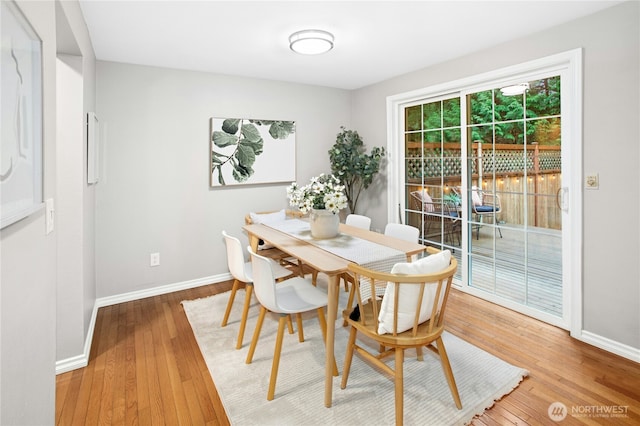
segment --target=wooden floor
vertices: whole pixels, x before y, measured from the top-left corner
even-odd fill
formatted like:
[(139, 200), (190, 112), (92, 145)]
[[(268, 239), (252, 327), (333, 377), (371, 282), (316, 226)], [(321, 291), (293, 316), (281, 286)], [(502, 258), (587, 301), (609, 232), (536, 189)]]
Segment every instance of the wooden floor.
[[(58, 375), (56, 381), (56, 425), (132, 424), (143, 425), (225, 425), (229, 423), (181, 305), (181, 301), (199, 298), (229, 290), (232, 283), (226, 282), (101, 308), (98, 313), (89, 364), (86, 368)], [(623, 425), (640, 424), (640, 365), (570, 338), (567, 332), (453, 289), (447, 313), (447, 330), (510, 363), (529, 369), (530, 375), (517, 388), (474, 421), (474, 425), (554, 425), (547, 413), (551, 402), (563, 402), (570, 414), (561, 424), (618, 424)], [(622, 417), (604, 418), (602, 413), (614, 410)], [(319, 394), (318, 403), (323, 403)]]

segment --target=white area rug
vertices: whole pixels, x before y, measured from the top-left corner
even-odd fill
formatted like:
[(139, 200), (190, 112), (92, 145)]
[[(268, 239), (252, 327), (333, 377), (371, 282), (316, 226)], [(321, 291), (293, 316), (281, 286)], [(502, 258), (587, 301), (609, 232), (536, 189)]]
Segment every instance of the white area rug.
[[(230, 292), (198, 300), (182, 302), (207, 365), (231, 423), (235, 425), (391, 425), (395, 423), (394, 406), (394, 388), (392, 379), (371, 367), (355, 355), (346, 389), (340, 389), (341, 375), (334, 378), (332, 408), (324, 408), (324, 369), (325, 351), (316, 314), (308, 314), (303, 317), (305, 342), (299, 344), (297, 334), (285, 334), (274, 400), (268, 402), (266, 398), (277, 327), (276, 316), (266, 316), (252, 364), (244, 364), (259, 311), (257, 300), (253, 300), (242, 349), (234, 350), (245, 292), (238, 291), (228, 326), (221, 328), (220, 324)], [(462, 411), (456, 408), (438, 358), (431, 351), (425, 350), (424, 362), (416, 361), (414, 352), (406, 351), (404, 367), (404, 421), (406, 425), (449, 425), (466, 424), (496, 401), (516, 388), (528, 372), (507, 363), (451, 334), (446, 333), (443, 337), (463, 406)], [(339, 371), (342, 372), (348, 332), (340, 317), (336, 322), (335, 350)], [(346, 293), (341, 290), (341, 307), (346, 304)], [(387, 362), (394, 363), (393, 356)]]

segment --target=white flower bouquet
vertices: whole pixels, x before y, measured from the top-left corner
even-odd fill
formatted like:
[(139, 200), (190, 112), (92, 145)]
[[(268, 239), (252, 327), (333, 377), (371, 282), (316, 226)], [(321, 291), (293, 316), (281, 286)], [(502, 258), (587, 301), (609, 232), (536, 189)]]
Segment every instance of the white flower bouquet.
[(345, 194), (345, 187), (341, 185), (339, 179), (333, 175), (320, 174), (319, 176), (311, 178), (310, 183), (300, 188), (295, 181), (287, 188), (287, 195), (291, 206), (297, 207), (300, 211), (306, 214), (313, 209), (319, 210), (324, 209), (331, 211), (334, 214), (347, 207), (347, 198)]

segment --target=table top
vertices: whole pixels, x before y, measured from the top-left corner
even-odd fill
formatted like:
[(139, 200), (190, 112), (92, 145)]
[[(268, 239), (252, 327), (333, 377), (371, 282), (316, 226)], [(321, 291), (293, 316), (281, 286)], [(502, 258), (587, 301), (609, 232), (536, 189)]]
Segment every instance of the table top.
[[(246, 232), (268, 242), (284, 252), (301, 260), (315, 269), (330, 274), (335, 274), (346, 272), (350, 261), (327, 251), (308, 242), (272, 228), (263, 224), (253, 224), (242, 227)], [(424, 251), (426, 246), (399, 239), (375, 232), (340, 223), (340, 232), (392, 248), (403, 252), (409, 257)]]

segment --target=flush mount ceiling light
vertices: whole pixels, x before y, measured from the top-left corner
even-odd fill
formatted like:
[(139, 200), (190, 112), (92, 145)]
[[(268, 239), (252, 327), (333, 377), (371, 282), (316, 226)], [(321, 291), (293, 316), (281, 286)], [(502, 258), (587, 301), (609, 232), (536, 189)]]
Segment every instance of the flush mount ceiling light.
[(311, 55), (321, 54), (327, 52), (333, 48), (334, 36), (329, 32), (321, 30), (303, 30), (294, 33), (289, 36), (290, 47), (294, 52), (302, 54)]
[(519, 83), (521, 84), (512, 85), (504, 87), (500, 89), (502, 95), (507, 96), (513, 96), (522, 94), (526, 92), (529, 88), (529, 83)]

